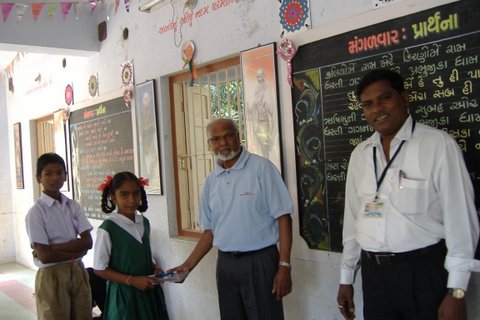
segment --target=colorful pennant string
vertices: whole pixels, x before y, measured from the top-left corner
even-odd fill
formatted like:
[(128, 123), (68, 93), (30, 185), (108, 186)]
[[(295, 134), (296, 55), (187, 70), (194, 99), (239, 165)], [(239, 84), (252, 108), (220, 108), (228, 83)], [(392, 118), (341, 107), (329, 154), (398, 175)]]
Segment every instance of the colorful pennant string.
[(14, 5), (14, 3), (5, 3), (1, 4), (1, 5), (3, 20), (4, 23), (7, 19)]

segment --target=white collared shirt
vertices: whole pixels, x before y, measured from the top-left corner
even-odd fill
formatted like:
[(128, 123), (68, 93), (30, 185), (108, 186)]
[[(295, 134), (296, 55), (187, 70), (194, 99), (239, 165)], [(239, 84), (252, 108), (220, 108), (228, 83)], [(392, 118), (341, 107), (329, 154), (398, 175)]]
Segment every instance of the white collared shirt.
[[(36, 243), (47, 245), (66, 243), (74, 241), (82, 233), (93, 229), (82, 208), (76, 201), (68, 198), (64, 195), (60, 193), (60, 201), (53, 198), (42, 192), (39, 198), (29, 211), (25, 219), (27, 233), (31, 244)], [(50, 263), (44, 264), (38, 258), (34, 257), (34, 262), (37, 267), (44, 268), (58, 263)]]
[(390, 159), (404, 139), (405, 141), (402, 148), (388, 170), (378, 192), (378, 197), (385, 203), (383, 219), (369, 218), (363, 215), (366, 203), (371, 202), (375, 196), (377, 185), (374, 169), (373, 147), (376, 147), (377, 179), (379, 178), (387, 164), (378, 133), (374, 133), (371, 137), (355, 148), (351, 155), (348, 169), (343, 234), (343, 251), (341, 269), (341, 284), (351, 284), (354, 280), (354, 271), (359, 260), (361, 249), (376, 252), (405, 252), (434, 244), (444, 238), (448, 249), (445, 266), (449, 272), (448, 287), (467, 289), (471, 272), (479, 262), (473, 259), (479, 235), (478, 219), (474, 203), (474, 193), (471, 181), (465, 166), (462, 154), (455, 140), (445, 132), (422, 124), (416, 123), (412, 134), (412, 120), (410, 116), (390, 144)]
[[(110, 256), (112, 248), (112, 244), (110, 236), (108, 232), (102, 228), (98, 228), (94, 248), (94, 259), (93, 268), (96, 270), (105, 270), (109, 266)], [(144, 232), (143, 216), (139, 214), (135, 214), (135, 222), (134, 222), (125, 216), (116, 212), (112, 212), (108, 218), (123, 229), (140, 243), (142, 243), (142, 239)]]

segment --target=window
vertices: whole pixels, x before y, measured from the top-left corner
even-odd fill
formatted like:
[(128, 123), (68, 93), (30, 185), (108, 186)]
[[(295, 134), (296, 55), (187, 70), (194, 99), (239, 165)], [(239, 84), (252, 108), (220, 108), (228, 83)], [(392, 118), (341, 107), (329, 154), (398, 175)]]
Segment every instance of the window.
[(244, 144), (243, 86), (239, 58), (233, 58), (225, 61), (203, 67), (197, 70), (197, 79), (192, 85), (190, 81), (190, 73), (181, 74), (170, 78), (170, 93), (172, 98), (173, 140), (175, 180), (177, 207), (177, 216), (179, 235), (186, 236), (198, 236), (201, 231), (199, 221), (199, 201), (205, 178), (214, 169), (214, 158), (208, 147), (205, 128), (210, 121), (216, 118), (227, 117), (234, 119), (238, 124), (242, 141)]

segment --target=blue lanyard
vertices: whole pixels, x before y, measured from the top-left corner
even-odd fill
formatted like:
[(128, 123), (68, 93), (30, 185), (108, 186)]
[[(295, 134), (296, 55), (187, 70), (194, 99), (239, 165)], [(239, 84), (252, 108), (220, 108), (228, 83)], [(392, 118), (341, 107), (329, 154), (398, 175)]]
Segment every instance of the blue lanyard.
[[(402, 140), (399, 146), (395, 152), (392, 158), (389, 160), (380, 177), (380, 179), (378, 179), (377, 169), (376, 152), (376, 148), (374, 145), (373, 150), (373, 159), (374, 165), (375, 177), (377, 184), (375, 199), (378, 199), (378, 192), (388, 170), (392, 163), (399, 153), (402, 147), (406, 140)], [(415, 127), (415, 120), (412, 119), (412, 128), (411, 133), (413, 134)]]

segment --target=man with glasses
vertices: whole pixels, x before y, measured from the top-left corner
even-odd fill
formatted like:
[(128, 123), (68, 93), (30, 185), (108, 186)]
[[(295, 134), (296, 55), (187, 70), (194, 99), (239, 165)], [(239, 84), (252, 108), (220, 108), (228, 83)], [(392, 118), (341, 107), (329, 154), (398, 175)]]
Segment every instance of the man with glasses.
[(207, 130), (209, 147), (216, 157), (216, 165), (214, 170), (206, 179), (201, 199), (200, 221), (204, 231), (197, 245), (184, 263), (171, 270), (181, 272), (190, 272), (209, 251), (213, 245), (218, 249), (217, 274), (217, 285), (221, 318), (225, 320), (246, 319), (284, 319), (282, 300), (292, 289), (290, 257), (292, 240), (291, 214), (293, 210), (291, 198), (279, 172), (273, 163), (262, 157), (248, 152), (240, 143), (239, 131), (234, 121), (230, 119), (216, 119), (207, 126)]

